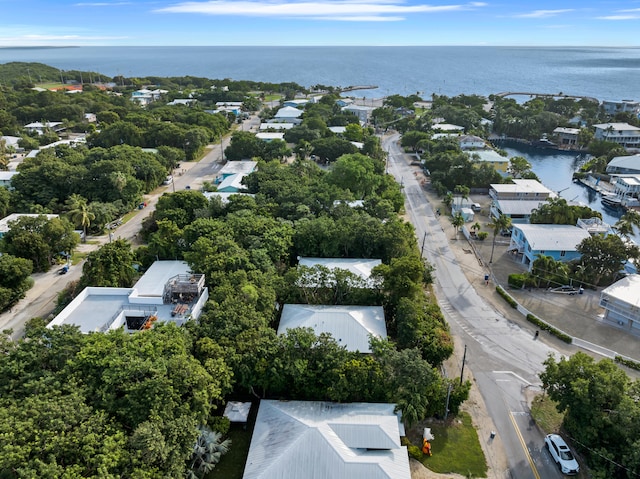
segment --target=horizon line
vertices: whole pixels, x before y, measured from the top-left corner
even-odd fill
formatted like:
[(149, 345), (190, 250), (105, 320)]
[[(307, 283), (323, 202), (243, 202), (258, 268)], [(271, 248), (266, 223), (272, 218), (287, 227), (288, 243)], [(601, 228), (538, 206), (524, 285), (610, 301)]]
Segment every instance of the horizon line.
[(148, 48), (217, 48), (240, 47), (263, 48), (285, 47), (292, 48), (306, 48), (310, 47), (327, 48), (345, 47), (376, 48), (386, 47), (391, 48), (420, 47), (467, 47), (481, 48), (486, 47), (493, 48), (497, 47), (518, 48), (610, 48), (633, 49), (640, 48), (640, 45), (594, 45), (588, 44), (574, 45), (570, 44), (562, 45), (547, 45), (543, 44), (539, 45), (503, 44), (405, 44), (401, 45), (391, 44), (380, 44), (376, 45), (366, 44), (337, 44), (333, 45), (327, 44), (290, 45), (288, 44), (261, 45), (239, 44), (237, 45), (11, 45), (0, 45), (0, 49), (28, 49), (51, 48), (127, 48), (135, 47)]

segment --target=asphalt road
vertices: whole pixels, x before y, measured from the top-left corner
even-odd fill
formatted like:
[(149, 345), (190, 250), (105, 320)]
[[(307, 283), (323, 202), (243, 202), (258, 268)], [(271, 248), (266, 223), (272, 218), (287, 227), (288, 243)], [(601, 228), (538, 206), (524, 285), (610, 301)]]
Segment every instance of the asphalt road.
[[(534, 341), (530, 332), (509, 321), (484, 300), (469, 282), (449, 245), (449, 241), (460, 241), (444, 231), (434, 213), (410, 164), (410, 159), (397, 144), (398, 134), (383, 137), (383, 148), (389, 152), (389, 171), (403, 186), (406, 199), (405, 206), (408, 217), (414, 226), (425, 257), (435, 268), (435, 287), (438, 301), (456, 339), (467, 347), (465, 367), (471, 371), (502, 443), (508, 460), (509, 470), (502, 476), (523, 479), (558, 478), (562, 477), (544, 448), (543, 434), (531, 423), (527, 395), (540, 388), (538, 373), (544, 369), (542, 363), (550, 353), (560, 354), (540, 341)], [(494, 446), (489, 438), (481, 438), (489, 449)], [(486, 271), (477, 264), (477, 275), (483, 275)], [(452, 375), (461, 373), (451, 371)]]

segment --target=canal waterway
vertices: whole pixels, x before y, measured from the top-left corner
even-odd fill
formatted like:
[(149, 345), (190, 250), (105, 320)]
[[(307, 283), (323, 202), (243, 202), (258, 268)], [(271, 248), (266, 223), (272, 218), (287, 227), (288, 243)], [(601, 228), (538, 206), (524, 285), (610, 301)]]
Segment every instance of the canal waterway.
[(527, 159), (532, 165), (532, 170), (546, 187), (554, 191), (567, 200), (587, 205), (592, 209), (602, 213), (603, 221), (611, 225), (615, 224), (622, 214), (603, 207), (601, 203), (601, 195), (589, 188), (579, 183), (572, 181), (573, 174), (586, 160), (585, 156), (578, 153), (528, 147), (524, 145), (505, 143), (498, 146), (506, 151), (509, 157), (521, 156)]

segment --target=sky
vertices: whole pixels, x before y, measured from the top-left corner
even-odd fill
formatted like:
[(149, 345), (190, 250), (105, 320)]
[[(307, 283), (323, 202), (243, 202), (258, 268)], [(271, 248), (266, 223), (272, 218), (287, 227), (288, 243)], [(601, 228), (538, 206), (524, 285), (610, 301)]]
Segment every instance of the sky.
[(209, 1), (151, 0), (100, 0), (96, 1), (50, 0), (0, 0), (0, 47), (34, 46), (204, 46), (254, 45), (275, 46), (287, 45), (302, 46), (315, 45), (330, 46), (355, 45), (372, 46), (421, 45), (560, 46), (608, 46), (627, 47), (640, 46), (640, 0), (566, 0), (544, 1), (510, 0), (459, 2), (455, 0), (294, 0), (219, 0)]

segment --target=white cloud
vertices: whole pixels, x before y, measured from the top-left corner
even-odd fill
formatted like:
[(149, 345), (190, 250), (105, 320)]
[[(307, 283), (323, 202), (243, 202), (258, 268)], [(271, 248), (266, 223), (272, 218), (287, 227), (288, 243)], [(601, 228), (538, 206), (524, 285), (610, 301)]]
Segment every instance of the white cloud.
[(433, 13), (474, 9), (485, 6), (485, 2), (472, 2), (464, 4), (456, 4), (435, 6), (427, 5), (406, 5), (400, 0), (328, 0), (306, 1), (268, 1), (246, 0), (237, 1), (227, 0), (215, 0), (202, 2), (185, 2), (155, 10), (161, 13), (189, 13), (224, 16), (247, 16), (260, 17), (303, 18), (321, 20), (354, 21), (396, 21), (403, 20), (406, 15), (417, 13)]
[(516, 17), (523, 18), (545, 18), (555, 16), (565, 13), (574, 11), (574, 9), (559, 9), (555, 10), (536, 10), (532, 12), (523, 14), (516, 15)]
[(616, 21), (621, 20), (629, 20), (640, 19), (640, 15), (631, 15), (628, 14), (624, 15), (613, 15), (597, 17), (597, 19), (604, 20), (612, 20)]

